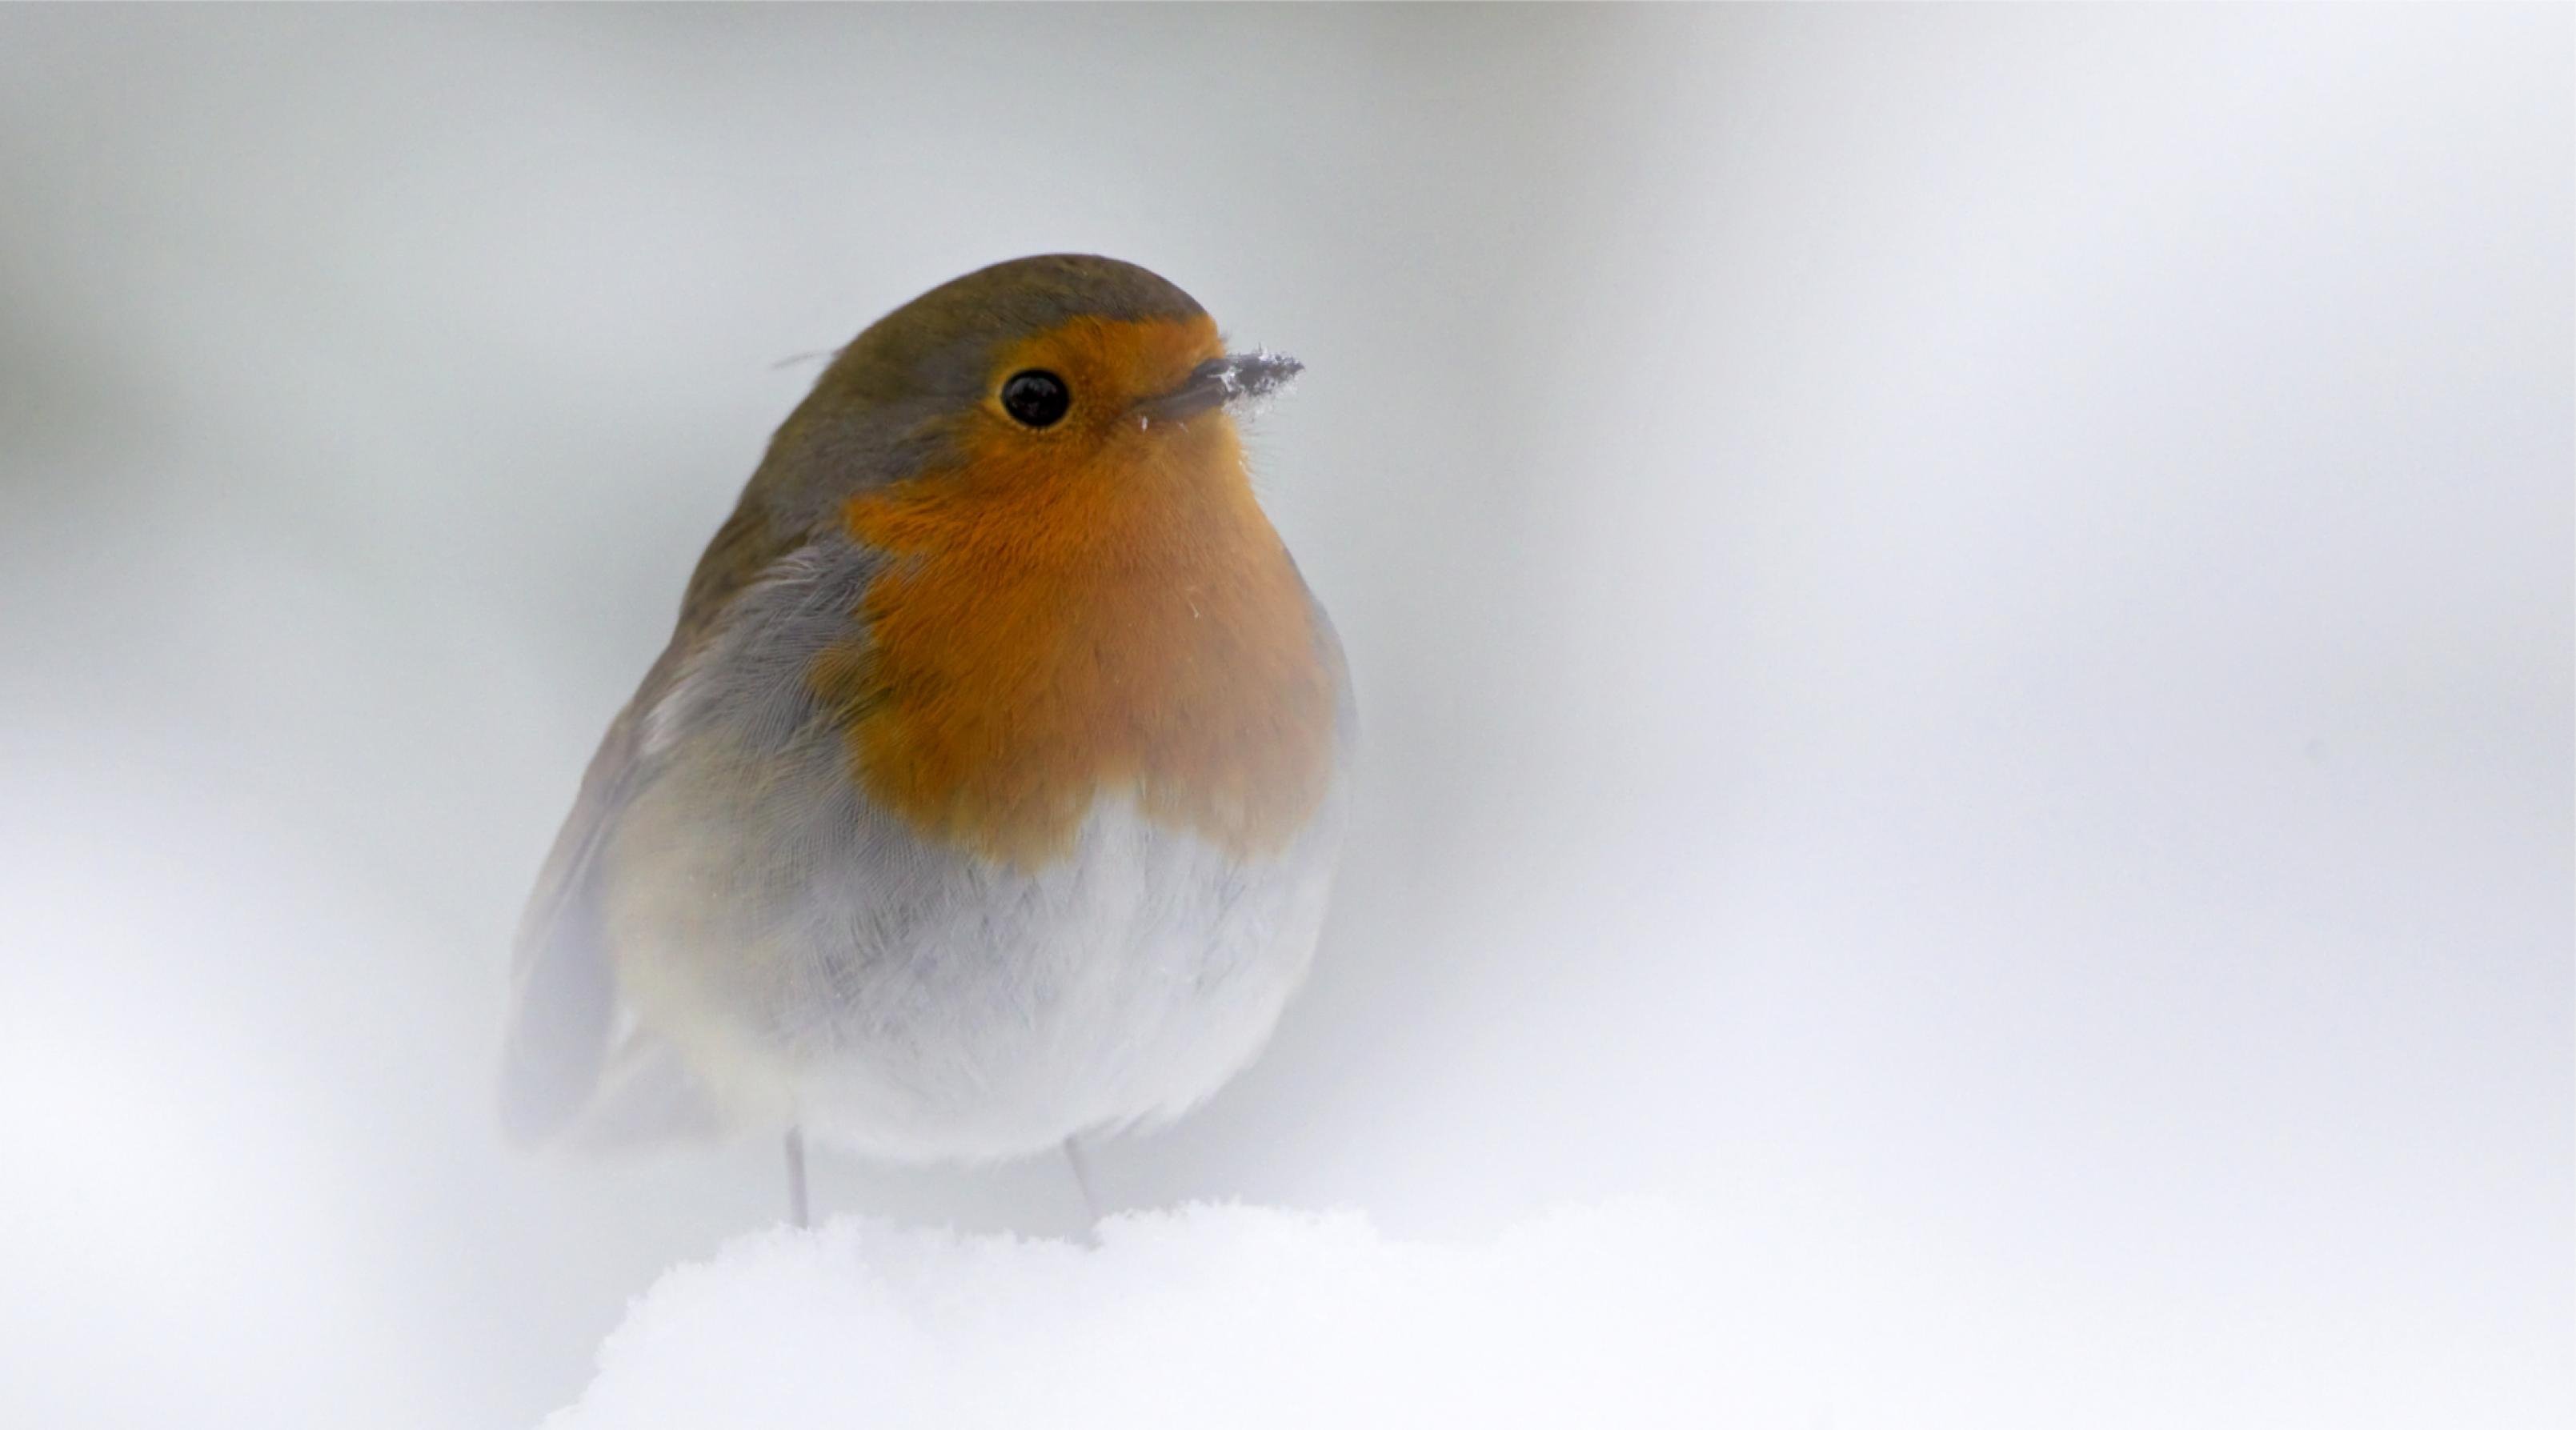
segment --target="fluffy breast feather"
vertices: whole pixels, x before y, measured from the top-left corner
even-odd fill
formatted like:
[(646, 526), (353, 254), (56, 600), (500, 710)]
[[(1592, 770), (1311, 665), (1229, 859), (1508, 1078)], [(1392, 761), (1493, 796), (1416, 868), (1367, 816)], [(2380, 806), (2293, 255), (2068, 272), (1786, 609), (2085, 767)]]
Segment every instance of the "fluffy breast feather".
[(1083, 464), (1040, 471), (1016, 448), (973, 454), (958, 469), (856, 497), (842, 511), (847, 533), (888, 559), (867, 585), (849, 639), (820, 654), (807, 683), (841, 726), (857, 783), (925, 837), (1029, 869), (1063, 857), (1096, 800), (1130, 794), (1147, 817), (1245, 858), (1282, 850), (1312, 816), (1332, 775), (1339, 675), (1313, 602), (1283, 544), (1253, 499), (1232, 422), (1214, 413), (1185, 432), (1141, 431)]

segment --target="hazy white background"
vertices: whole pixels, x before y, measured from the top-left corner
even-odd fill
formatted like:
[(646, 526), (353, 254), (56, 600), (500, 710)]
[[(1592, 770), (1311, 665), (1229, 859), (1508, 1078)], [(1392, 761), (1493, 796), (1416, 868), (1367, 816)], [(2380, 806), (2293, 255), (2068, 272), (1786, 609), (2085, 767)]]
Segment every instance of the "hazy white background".
[[(2576, 584), (2576, 52), (2569, 10), (91, 10), (0, 9), (0, 1424), (505, 1427), (569, 1400), (627, 1296), (781, 1206), (767, 1142), (595, 1169), (506, 1155), (488, 1113), (511, 922), (594, 740), (660, 644), (694, 555), (824, 350), (924, 287), (997, 258), (1073, 248), (1143, 261), (1312, 374), (1255, 435), (1267, 501), (1352, 649), (1368, 733), (1366, 803), (1317, 977), (1264, 1061), (1190, 1123), (1099, 1157), (1111, 1199), (1357, 1206), (1405, 1237), (1473, 1237), (1546, 1206), (1641, 1191), (1689, 1198), (1746, 1248), (1745, 1342), (1708, 1347), (1815, 1425), (2565, 1426), (2576, 1408), (2576, 831), (2571, 831), (2571, 584)], [(908, 1174), (829, 1162), (825, 1206), (1047, 1233), (1074, 1220), (1058, 1165)]]

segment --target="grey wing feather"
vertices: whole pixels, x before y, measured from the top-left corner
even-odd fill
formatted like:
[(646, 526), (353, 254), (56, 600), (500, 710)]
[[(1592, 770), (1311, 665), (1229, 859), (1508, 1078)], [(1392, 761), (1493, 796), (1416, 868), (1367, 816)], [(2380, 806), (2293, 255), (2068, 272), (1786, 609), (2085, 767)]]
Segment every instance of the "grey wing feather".
[[(512, 1013), (504, 1050), (500, 1113), (508, 1136), (521, 1143), (563, 1138), (598, 1147), (646, 1140), (656, 1126), (669, 1135), (705, 1130), (721, 1119), (670, 1048), (645, 1031), (619, 1028), (621, 1004), (601, 907), (604, 848), (630, 805), (653, 777), (676, 732), (706, 718), (707, 706), (729, 703), (768, 711), (764, 726), (792, 720), (803, 711), (777, 711), (770, 691), (801, 688), (796, 675), (822, 646), (843, 633), (871, 564), (847, 559), (848, 548), (780, 537), (747, 494), (744, 505), (719, 533), (694, 577), (673, 639), (603, 738), (543, 869), (518, 929)], [(740, 632), (718, 664), (731, 672), (691, 695), (718, 628)], [(763, 608), (748, 623), (735, 619), (747, 604)]]
[(515, 949), (512, 1008), (503, 1057), (501, 1112), (504, 1130), (513, 1140), (525, 1144), (549, 1139), (581, 1115), (600, 1083), (617, 1006), (614, 970), (601, 923), (597, 869), (601, 846), (638, 785), (643, 714), (675, 660), (676, 641), (648, 675), (637, 695), (613, 722), (588, 766), (572, 811), (559, 832), (521, 919)]
[(707, 1106), (687, 1083), (671, 1050), (645, 1034), (614, 1029), (621, 1013), (612, 951), (607, 945), (601, 906), (602, 850), (629, 805), (652, 776), (667, 714), (656, 709), (685, 680), (685, 652), (700, 648), (708, 629), (724, 621), (748, 590), (788, 566), (812, 533), (774, 518), (769, 495), (779, 479), (765, 462), (702, 556), (685, 593), (674, 637), (604, 737), (585, 774), (575, 805), (551, 849), (517, 931), (512, 1011), (505, 1045), (500, 1107), (506, 1132), (523, 1144), (578, 1131), (587, 1142), (604, 1119), (612, 1143), (659, 1115), (677, 1131), (707, 1121)]

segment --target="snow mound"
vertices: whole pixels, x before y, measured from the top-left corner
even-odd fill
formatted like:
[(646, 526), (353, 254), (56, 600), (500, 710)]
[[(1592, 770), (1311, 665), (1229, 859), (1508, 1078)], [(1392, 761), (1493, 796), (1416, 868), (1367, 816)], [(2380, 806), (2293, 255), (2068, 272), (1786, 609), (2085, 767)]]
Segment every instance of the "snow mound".
[(1706, 1425), (1717, 1397), (1714, 1245), (1675, 1207), (1632, 1203), (1551, 1214), (1476, 1246), (1389, 1241), (1362, 1217), (1219, 1205), (1114, 1217), (1100, 1227), (1100, 1245), (960, 1234), (845, 1219), (813, 1233), (774, 1231), (735, 1241), (712, 1260), (669, 1271), (603, 1345), (599, 1375), (578, 1403), (548, 1419), (545, 1430), (866, 1427)]

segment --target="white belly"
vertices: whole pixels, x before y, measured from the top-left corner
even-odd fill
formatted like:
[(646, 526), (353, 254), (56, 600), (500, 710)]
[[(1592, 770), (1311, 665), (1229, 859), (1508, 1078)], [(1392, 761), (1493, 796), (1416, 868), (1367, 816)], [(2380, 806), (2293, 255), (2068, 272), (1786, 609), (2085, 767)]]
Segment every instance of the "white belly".
[(1310, 963), (1327, 894), (1327, 860), (1291, 858), (1247, 869), (1193, 836), (1153, 827), (1123, 802), (1094, 812), (1071, 859), (1031, 876), (973, 867), (928, 907), (902, 949), (862, 950), (856, 941), (821, 938), (812, 946), (812, 977), (831, 991), (791, 1040), (797, 1110), (820, 1137), (903, 1158), (980, 1158), (1040, 1151), (1078, 1133), (1174, 1117), (1208, 1096), (1257, 1053)]
[[(614, 900), (622, 984), (644, 1028), (669, 1040), (697, 1079), (740, 1120), (800, 1122), (817, 1139), (900, 1161), (979, 1160), (1042, 1152), (1070, 1136), (1173, 1118), (1212, 1093), (1256, 1054), (1309, 966), (1326, 902), (1341, 802), (1338, 790), (1309, 833), (1275, 860), (1236, 861), (1199, 838), (1146, 822), (1123, 797), (1094, 809), (1070, 857), (1032, 874), (923, 846), (890, 821), (845, 799), (820, 800), (782, 821), (774, 807), (743, 823), (686, 797), (686, 781), (673, 794), (702, 836), (621, 864), (636, 874)], [(710, 816), (741, 837), (703, 838)]]

